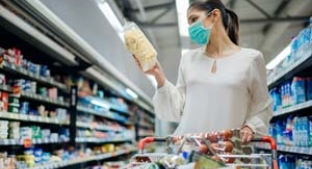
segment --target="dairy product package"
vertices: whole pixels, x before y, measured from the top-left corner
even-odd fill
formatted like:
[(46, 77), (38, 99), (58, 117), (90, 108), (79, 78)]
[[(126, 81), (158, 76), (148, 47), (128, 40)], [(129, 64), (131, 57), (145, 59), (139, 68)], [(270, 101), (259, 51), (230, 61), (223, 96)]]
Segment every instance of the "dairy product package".
[(124, 36), (126, 48), (136, 57), (140, 64), (142, 69), (144, 72), (149, 70), (153, 68), (155, 65), (157, 61), (157, 53), (155, 49), (151, 43), (140, 29), (135, 23), (131, 22), (127, 22), (125, 26), (124, 27)]

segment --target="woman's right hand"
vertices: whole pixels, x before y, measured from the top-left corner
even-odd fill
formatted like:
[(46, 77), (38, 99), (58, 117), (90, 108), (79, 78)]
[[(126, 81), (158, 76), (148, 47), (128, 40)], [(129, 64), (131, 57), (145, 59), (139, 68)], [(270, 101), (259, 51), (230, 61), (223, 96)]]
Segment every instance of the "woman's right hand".
[[(144, 72), (145, 74), (154, 76), (156, 79), (158, 86), (159, 89), (160, 87), (164, 86), (166, 79), (162, 69), (161, 66), (158, 61), (157, 61), (155, 65), (152, 69), (149, 70)], [(142, 71), (143, 73), (143, 70), (140, 64), (140, 63), (137, 58), (133, 55), (134, 59), (135, 59), (136, 63), (138, 66)]]

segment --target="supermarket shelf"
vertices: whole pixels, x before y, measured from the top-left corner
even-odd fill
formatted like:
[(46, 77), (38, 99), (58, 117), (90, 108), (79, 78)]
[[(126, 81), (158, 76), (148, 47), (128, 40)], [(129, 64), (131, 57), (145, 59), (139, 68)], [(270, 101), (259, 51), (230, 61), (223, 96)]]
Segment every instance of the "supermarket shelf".
[(137, 125), (141, 128), (148, 129), (154, 129), (154, 126), (146, 124), (139, 124)]
[(1, 91), (12, 92), (12, 88), (10, 86), (6, 85), (0, 85), (0, 89)]
[(72, 160), (66, 161), (57, 162), (45, 164), (39, 165), (35, 167), (27, 168), (28, 169), (56, 169), (62, 167), (84, 163), (92, 161), (96, 161), (103, 160), (110, 158), (117, 157), (119, 156), (128, 154), (137, 150), (133, 149), (129, 149), (131, 150), (120, 150), (116, 152), (112, 153), (110, 153), (99, 155), (91, 156), (83, 158), (77, 158)]
[[(60, 143), (65, 143), (69, 141), (69, 139), (65, 140), (58, 140), (52, 139), (46, 138), (48, 139), (32, 139), (32, 144), (36, 145), (41, 144)], [(0, 140), (0, 145), (24, 145), (23, 140), (19, 139), (8, 139), (4, 140)]]
[[(312, 157), (312, 148), (302, 147), (290, 146), (278, 145), (278, 151), (283, 152), (298, 154), (307, 155), (311, 155)], [(259, 144), (255, 144), (255, 148), (267, 150), (271, 150), (270, 146), (268, 144), (258, 143)]]
[(140, 137), (147, 137), (154, 136), (156, 134), (154, 133), (141, 133), (137, 135)]
[(311, 51), (307, 52), (298, 60), (290, 65), (282, 71), (277, 74), (277, 75), (270, 79), (269, 78), (267, 83), (270, 89), (273, 86), (277, 85), (279, 82), (283, 80), (283, 78), (291, 77), (296, 74), (302, 70), (303, 70), (309, 66), (311, 66), (311, 63), (308, 62), (308, 60), (312, 59), (312, 54)]
[(26, 92), (22, 92), (21, 94), (21, 98), (22, 97), (35, 100), (45, 102), (50, 104), (59, 105), (57, 106), (69, 107), (69, 103), (68, 103), (61, 101), (60, 101), (56, 99), (51, 99), (37, 94)]
[[(56, 99), (51, 99), (47, 97), (42, 96), (38, 94), (36, 94), (29, 92), (21, 92), (21, 97), (27, 98), (30, 99), (44, 102), (56, 105), (65, 107), (69, 107), (69, 103), (68, 103), (61, 101), (60, 101)], [(0, 90), (9, 92), (13, 92), (12, 88), (10, 86), (6, 85), (0, 85)]]
[(76, 142), (81, 143), (110, 143), (125, 142), (131, 141), (131, 139), (104, 139), (89, 137), (91, 138), (85, 137), (78, 137), (77, 139), (76, 137)]
[(296, 111), (312, 107), (312, 101), (307, 101), (309, 102), (305, 102), (297, 105), (292, 106), (288, 108), (283, 109), (278, 111), (274, 114), (274, 117), (281, 116), (287, 114), (292, 113)]
[(108, 131), (121, 131), (121, 129), (116, 129), (116, 128), (105, 125), (95, 125), (87, 123), (79, 122), (77, 122), (76, 125), (77, 127), (86, 128), (99, 130)]
[(131, 114), (131, 112), (129, 112), (121, 110), (116, 106), (110, 103), (108, 103), (112, 105), (111, 106), (110, 110), (113, 112), (118, 113), (124, 115), (130, 116)]
[(37, 116), (31, 115), (19, 114), (4, 112), (0, 112), (0, 118), (14, 120), (20, 121), (35, 122), (45, 123), (52, 124), (65, 125), (69, 125), (69, 122), (63, 121), (57, 120), (59, 119), (54, 119), (46, 117)]
[(50, 78), (38, 75), (35, 74), (30, 72), (24, 68), (20, 67), (6, 61), (3, 62), (3, 67), (1, 68), (0, 66), (0, 70), (1, 69), (7, 70), (12, 72), (17, 73), (24, 76), (42, 83), (50, 85), (50, 86), (54, 86), (67, 92), (69, 92), (69, 90), (66, 85), (63, 84), (54, 80), (54, 79), (50, 77)]
[(77, 110), (83, 112), (88, 113), (99, 116), (107, 118), (111, 120), (115, 121), (128, 125), (130, 125), (130, 123), (126, 122), (122, 119), (117, 118), (110, 114), (107, 113), (109, 112), (100, 112), (90, 108), (88, 108), (81, 106), (78, 105), (77, 108)]

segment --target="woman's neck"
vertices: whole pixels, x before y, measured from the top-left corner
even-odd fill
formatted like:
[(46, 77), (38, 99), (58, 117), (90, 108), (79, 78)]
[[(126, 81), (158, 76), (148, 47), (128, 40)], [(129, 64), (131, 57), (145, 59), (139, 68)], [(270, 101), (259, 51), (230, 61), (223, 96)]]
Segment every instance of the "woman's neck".
[(221, 34), (222, 36), (215, 37), (211, 37), (210, 40), (209, 44), (206, 47), (205, 51), (210, 57), (214, 58), (218, 58), (225, 57), (237, 52), (240, 48), (230, 40), (230, 39), (226, 33), (227, 32), (220, 32), (215, 34), (219, 35)]

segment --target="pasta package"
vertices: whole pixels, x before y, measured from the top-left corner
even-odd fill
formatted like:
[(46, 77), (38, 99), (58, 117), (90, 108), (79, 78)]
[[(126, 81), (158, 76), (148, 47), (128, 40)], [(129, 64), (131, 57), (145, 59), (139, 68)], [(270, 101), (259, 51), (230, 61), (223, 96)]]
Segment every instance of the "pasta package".
[(157, 61), (157, 53), (154, 47), (141, 30), (136, 24), (132, 22), (127, 22), (124, 28), (124, 36), (126, 48), (134, 55), (139, 62), (143, 71), (145, 72), (153, 68), (155, 65)]

